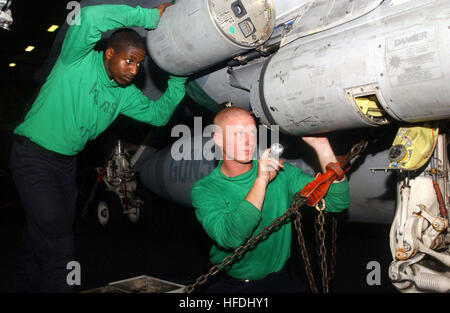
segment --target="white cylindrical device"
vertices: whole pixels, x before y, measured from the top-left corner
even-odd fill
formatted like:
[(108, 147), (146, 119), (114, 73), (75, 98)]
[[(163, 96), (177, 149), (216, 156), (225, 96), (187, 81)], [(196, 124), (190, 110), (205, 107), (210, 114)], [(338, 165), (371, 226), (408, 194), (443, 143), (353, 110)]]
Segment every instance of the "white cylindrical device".
[(270, 157), (273, 158), (279, 159), (284, 151), (284, 146), (279, 143), (273, 143), (270, 148)]
[(149, 31), (147, 37), (147, 46), (151, 57), (159, 67), (168, 72), (177, 75), (188, 75), (199, 71), (231, 58), (247, 50), (256, 48), (265, 42), (272, 34), (275, 22), (275, 13), (273, 7), (272, 0), (178, 0), (176, 4), (167, 8), (156, 29)]

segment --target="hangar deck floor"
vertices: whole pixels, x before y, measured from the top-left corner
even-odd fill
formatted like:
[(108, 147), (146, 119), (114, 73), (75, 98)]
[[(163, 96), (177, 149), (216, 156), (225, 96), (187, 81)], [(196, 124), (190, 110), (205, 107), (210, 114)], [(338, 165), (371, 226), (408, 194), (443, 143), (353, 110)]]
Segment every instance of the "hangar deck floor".
[[(101, 229), (91, 215), (76, 225), (76, 250), (77, 260), (81, 266), (81, 286), (76, 290), (81, 291), (103, 286), (111, 282), (143, 275), (147, 275), (185, 285), (192, 283), (199, 276), (209, 270), (208, 255), (210, 241), (195, 217), (193, 209), (177, 205), (152, 194), (151, 208), (147, 202), (145, 209), (146, 215), (141, 225), (132, 225), (125, 215), (119, 223), (107, 230)], [(332, 289), (333, 293), (353, 293), (396, 292), (387, 275), (390, 258), (388, 239), (390, 225), (351, 223), (341, 219), (337, 248), (337, 262)], [(0, 204), (0, 245), (2, 249), (0, 256), (0, 292), (8, 292), (18, 255), (24, 218), (23, 211), (15, 196), (9, 181), (4, 176), (2, 182), (9, 185), (1, 189), (5, 192), (9, 191), (9, 195), (1, 198), (9, 200)], [(369, 261), (379, 261), (381, 268), (381, 285), (368, 286), (366, 279), (369, 272), (366, 268)], [(298, 250), (298, 245), (294, 242), (289, 268), (295, 274), (304, 279), (304, 273)], [(306, 226), (304, 231), (307, 240), (315, 240), (307, 234), (313, 231)], [(315, 254), (311, 249), (311, 258)]]

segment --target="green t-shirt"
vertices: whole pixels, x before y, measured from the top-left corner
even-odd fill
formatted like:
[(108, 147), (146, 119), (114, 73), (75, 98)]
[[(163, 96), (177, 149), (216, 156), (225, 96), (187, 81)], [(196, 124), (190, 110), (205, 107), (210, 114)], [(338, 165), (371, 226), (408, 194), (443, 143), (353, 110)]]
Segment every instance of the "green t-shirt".
[(148, 9), (123, 5), (100, 5), (85, 7), (80, 10), (80, 24), (70, 26), (64, 40), (61, 52), (53, 68), (24, 121), (14, 130), (15, 134), (24, 136), (47, 149), (66, 155), (75, 155), (83, 149), (87, 141), (95, 138), (109, 126), (120, 113), (140, 121), (157, 126), (165, 125), (185, 95), (185, 77), (170, 76), (167, 91), (156, 101), (149, 100), (134, 84), (123, 88), (108, 78), (103, 62), (103, 52), (92, 50), (103, 32), (121, 27), (143, 27), (147, 29), (155, 29), (159, 21), (159, 13), (157, 9)]
[[(269, 183), (261, 211), (244, 199), (252, 186), (257, 176), (257, 161), (254, 160), (250, 171), (235, 177), (226, 177), (220, 169), (222, 162), (208, 175), (196, 182), (191, 191), (192, 204), (196, 210), (196, 216), (214, 242), (210, 252), (210, 260), (212, 264), (221, 263), (224, 257), (232, 254), (235, 249), (244, 243), (252, 236), (259, 234), (262, 228), (270, 225), (274, 219), (281, 216), (288, 208), (293, 200), (293, 195), (314, 179), (314, 178), (305, 174), (302, 170), (285, 162), (275, 179)], [(290, 255), (291, 239), (291, 223), (285, 223), (269, 235), (266, 239), (259, 242), (254, 249), (247, 251), (242, 258), (234, 261), (227, 273), (233, 277), (243, 279), (261, 279), (273, 272), (277, 272), (283, 268)], [(340, 212), (348, 208), (350, 200), (347, 179), (342, 182), (332, 184), (325, 198), (326, 207), (324, 212)]]

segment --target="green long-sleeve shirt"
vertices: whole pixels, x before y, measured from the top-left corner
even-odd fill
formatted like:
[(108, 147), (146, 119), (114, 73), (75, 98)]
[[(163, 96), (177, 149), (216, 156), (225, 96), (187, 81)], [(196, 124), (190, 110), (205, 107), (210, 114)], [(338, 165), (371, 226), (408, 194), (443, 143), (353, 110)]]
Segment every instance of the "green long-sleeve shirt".
[[(305, 174), (302, 170), (285, 162), (284, 167), (267, 187), (264, 203), (261, 211), (245, 199), (257, 176), (257, 161), (254, 159), (251, 170), (241, 175), (234, 177), (226, 177), (220, 169), (222, 162), (208, 175), (196, 182), (191, 191), (192, 203), (196, 210), (196, 216), (214, 242), (210, 252), (210, 260), (212, 264), (221, 263), (224, 257), (231, 255), (234, 250), (252, 236), (259, 234), (262, 228), (270, 225), (274, 219), (282, 215), (292, 203), (294, 194), (315, 178)], [(264, 240), (258, 243), (256, 247), (246, 252), (242, 258), (233, 262), (228, 272), (230, 276), (242, 279), (261, 279), (273, 272), (277, 272), (283, 268), (290, 255), (291, 239), (291, 223), (285, 223), (278, 230), (274, 231)], [(332, 184), (325, 198), (326, 207), (324, 212), (339, 212), (345, 210), (349, 205), (349, 193), (347, 180)]]
[(80, 24), (70, 26), (67, 33), (58, 59), (25, 119), (13, 132), (16, 134), (24, 136), (47, 149), (66, 155), (74, 155), (83, 149), (87, 141), (95, 138), (109, 126), (120, 113), (140, 121), (157, 126), (165, 125), (185, 95), (185, 77), (170, 76), (167, 91), (156, 101), (149, 100), (134, 84), (123, 88), (108, 78), (103, 61), (103, 52), (92, 50), (103, 32), (122, 27), (142, 27), (148, 29), (156, 29), (160, 17), (157, 9), (148, 9), (123, 5), (99, 5), (82, 8), (80, 12)]

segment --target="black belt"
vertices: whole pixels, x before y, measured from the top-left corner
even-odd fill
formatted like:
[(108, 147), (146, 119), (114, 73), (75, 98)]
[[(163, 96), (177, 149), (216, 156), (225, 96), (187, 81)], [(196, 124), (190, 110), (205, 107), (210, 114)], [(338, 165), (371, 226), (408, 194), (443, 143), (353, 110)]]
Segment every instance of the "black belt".
[(61, 154), (47, 149), (35, 143), (26, 137), (24, 136), (19, 135), (15, 135), (15, 141), (23, 146), (32, 148), (36, 151), (43, 155), (53, 158), (58, 159), (70, 159), (74, 157), (75, 156), (70, 156)]

